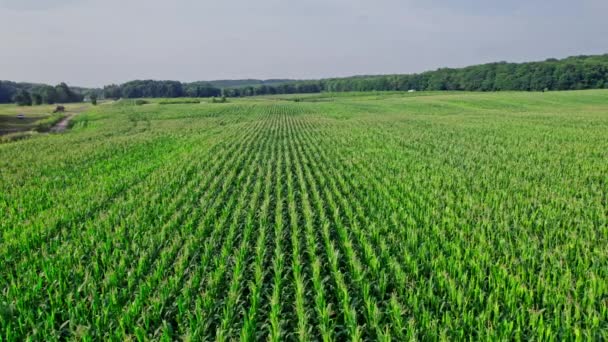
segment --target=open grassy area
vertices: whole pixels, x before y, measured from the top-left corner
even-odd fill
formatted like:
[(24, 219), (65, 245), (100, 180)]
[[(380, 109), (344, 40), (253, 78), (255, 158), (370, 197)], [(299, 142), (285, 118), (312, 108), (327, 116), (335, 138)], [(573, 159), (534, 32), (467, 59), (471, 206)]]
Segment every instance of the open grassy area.
[[(46, 127), (50, 123), (55, 123), (68, 114), (81, 111), (89, 106), (85, 104), (75, 104), (63, 105), (66, 109), (66, 113), (52, 114), (57, 105), (23, 106), (17, 106), (13, 104), (0, 104), (0, 135), (23, 132)], [(24, 115), (24, 118), (17, 118), (20, 114)]]
[(608, 340), (608, 90), (535, 93), (389, 93), (287, 96), (235, 99), (223, 104), (202, 103), (161, 105), (158, 100), (142, 106), (126, 101), (97, 107), (75, 117), (74, 128), (62, 135), (42, 135), (0, 146), (0, 340), (108, 339), (273, 340), (505, 340)]
[[(22, 107), (11, 104), (10, 105), (0, 104), (0, 134), (6, 134), (29, 130), (34, 128), (37, 121), (50, 117), (54, 107), (50, 106), (32, 106)], [(16, 116), (22, 113), (25, 117), (21, 119)]]

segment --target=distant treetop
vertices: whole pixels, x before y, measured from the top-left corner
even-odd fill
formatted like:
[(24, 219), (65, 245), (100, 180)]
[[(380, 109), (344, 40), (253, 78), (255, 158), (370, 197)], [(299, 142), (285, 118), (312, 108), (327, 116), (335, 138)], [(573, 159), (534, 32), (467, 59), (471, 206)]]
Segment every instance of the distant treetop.
[(64, 83), (54, 87), (48, 85), (0, 81), (0, 103), (8, 103), (18, 100), (22, 103), (30, 103), (81, 102), (84, 94), (96, 93), (103, 98), (140, 98), (157, 97), (164, 98), (187, 97), (235, 97), (278, 94), (360, 91), (456, 90), (467, 91), (501, 91), (505, 90), (522, 91), (568, 90), (608, 88), (608, 54), (588, 56), (584, 55), (565, 58), (560, 60), (552, 58), (539, 62), (516, 63), (498, 62), (459, 68), (443, 68), (417, 74), (367, 75), (316, 80), (300, 80), (278, 79), (262, 80), (250, 79), (205, 81), (186, 83), (175, 81), (135, 80), (119, 85), (108, 85), (101, 89), (70, 88)]

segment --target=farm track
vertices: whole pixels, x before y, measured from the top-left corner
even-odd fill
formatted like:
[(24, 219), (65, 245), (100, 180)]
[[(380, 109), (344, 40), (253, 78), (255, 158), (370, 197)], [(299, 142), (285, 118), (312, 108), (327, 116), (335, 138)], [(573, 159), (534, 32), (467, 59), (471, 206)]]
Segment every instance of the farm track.
[(79, 107), (72, 109), (74, 110), (70, 110), (69, 114), (52, 127), (50, 128), (49, 132), (52, 133), (62, 133), (66, 131), (69, 127), (72, 120), (78, 115), (91, 107), (85, 106), (81, 106), (83, 107)]
[[(275, 103), (225, 109), (225, 117), (210, 115), (204, 118), (207, 126), (185, 138), (182, 125), (168, 140), (142, 141), (107, 161), (107, 174), (94, 171), (85, 187), (87, 196), (68, 203), (59, 190), (49, 186), (49, 194), (58, 196), (59, 205), (43, 202), (28, 212), (28, 222), (16, 213), (7, 217), (0, 253), (5, 270), (0, 274), (0, 340), (88, 338), (110, 340), (207, 340), (388, 341), (448, 339), (518, 339), (569, 338), (580, 334), (590, 339), (601, 338), (608, 328), (607, 271), (595, 267), (607, 261), (600, 249), (606, 241), (600, 202), (586, 223), (600, 233), (576, 226), (570, 234), (540, 230), (544, 221), (513, 215), (499, 207), (501, 191), (473, 200), (463, 186), (484, 186), (493, 180), (485, 176), (501, 168), (493, 165), (477, 179), (462, 171), (477, 165), (470, 160), (449, 156), (437, 163), (437, 154), (450, 155), (449, 129), (425, 132), (415, 149), (397, 150), (411, 142), (405, 133), (387, 134), (388, 127), (364, 117), (342, 121), (329, 119), (309, 106)], [(563, 230), (576, 224), (549, 205), (536, 210), (537, 217), (559, 215), (555, 226)], [(573, 235), (577, 245), (596, 244), (578, 256), (560, 249)], [(545, 193), (521, 186), (521, 204)], [(157, 123), (146, 121), (146, 130), (127, 133), (146, 137)], [(394, 150), (365, 150), (379, 141)], [(95, 186), (104, 184), (104, 191), (95, 194)], [(128, 119), (137, 128), (137, 116)], [(68, 190), (81, 186), (76, 182)]]

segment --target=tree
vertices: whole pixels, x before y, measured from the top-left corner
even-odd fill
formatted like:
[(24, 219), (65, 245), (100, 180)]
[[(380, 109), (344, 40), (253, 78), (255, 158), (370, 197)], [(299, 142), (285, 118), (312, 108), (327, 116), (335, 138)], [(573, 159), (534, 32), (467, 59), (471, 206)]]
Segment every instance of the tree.
[(14, 82), (4, 81), (0, 81), (0, 103), (7, 103), (14, 102), (13, 99), (15, 95), (17, 90), (16, 85)]
[(63, 103), (83, 102), (84, 96), (81, 94), (77, 93), (70, 88), (67, 84), (62, 82), (55, 87), (56, 93), (56, 102)]
[(112, 84), (113, 85), (104, 86), (103, 90), (103, 94), (104, 98), (109, 99), (119, 99), (121, 96), (121, 89), (118, 85)]
[(185, 96), (192, 97), (210, 97), (214, 96), (216, 97), (221, 95), (222, 91), (218, 88), (213, 87), (210, 83), (204, 82), (195, 82), (193, 83), (188, 83), (183, 85), (183, 92)]
[(57, 92), (55, 88), (51, 86), (43, 86), (40, 91), (42, 98), (43, 103), (48, 104), (55, 104), (57, 101)]
[(13, 100), (17, 105), (22, 106), (31, 106), (32, 104), (32, 98), (30, 94), (30, 93), (25, 90), (21, 89), (19, 89), (15, 95), (14, 94)]
[(38, 93), (32, 93), (31, 96), (33, 104), (34, 105), (41, 105), (42, 103), (42, 95)]
[[(553, 58), (543, 62), (521, 63), (500, 62), (455, 69), (444, 68), (419, 74), (399, 75), (359, 76), (308, 81), (277, 80), (273, 82), (254, 80), (223, 81), (183, 83), (172, 81), (136, 80), (118, 86), (114, 85), (104, 87), (105, 98), (178, 97), (182, 96), (199, 97), (236, 97), (258, 95), (355, 91), (372, 91), (443, 90), (494, 91), (504, 90), (527, 91), (584, 89), (608, 87), (608, 54), (595, 56), (577, 56), (559, 60)], [(224, 87), (221, 90), (215, 87)]]
[(55, 87), (56, 91), (56, 102), (60, 103), (64, 103), (69, 102), (70, 95), (68, 86), (64, 83), (61, 83)]

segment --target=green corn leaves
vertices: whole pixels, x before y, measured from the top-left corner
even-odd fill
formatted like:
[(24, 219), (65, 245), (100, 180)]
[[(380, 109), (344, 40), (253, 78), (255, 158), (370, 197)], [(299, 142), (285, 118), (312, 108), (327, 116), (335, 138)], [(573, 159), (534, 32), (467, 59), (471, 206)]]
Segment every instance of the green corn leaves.
[(92, 340), (345, 341), (478, 340), (608, 340), (608, 92), (598, 91), (556, 93), (438, 93), (403, 96), (397, 92), (383, 95), (345, 94), (321, 102), (283, 101), (283, 97), (235, 99), (224, 106), (191, 103), (138, 106), (125, 104), (100, 106), (78, 117), (73, 130), (63, 135), (40, 136), (0, 145), (0, 341), (81, 339)]

